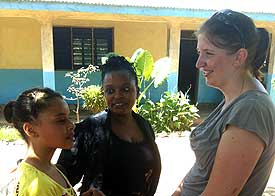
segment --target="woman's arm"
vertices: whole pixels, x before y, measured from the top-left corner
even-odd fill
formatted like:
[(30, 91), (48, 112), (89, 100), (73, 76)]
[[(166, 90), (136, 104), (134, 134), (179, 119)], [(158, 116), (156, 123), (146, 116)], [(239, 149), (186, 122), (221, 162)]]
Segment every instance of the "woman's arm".
[(247, 180), (251, 174), (257, 163), (264, 149), (265, 145), (263, 141), (254, 133), (232, 126), (228, 126), (221, 139), (218, 147), (212, 171), (207, 185), (202, 195), (205, 196), (231, 196), (238, 195), (241, 191)]

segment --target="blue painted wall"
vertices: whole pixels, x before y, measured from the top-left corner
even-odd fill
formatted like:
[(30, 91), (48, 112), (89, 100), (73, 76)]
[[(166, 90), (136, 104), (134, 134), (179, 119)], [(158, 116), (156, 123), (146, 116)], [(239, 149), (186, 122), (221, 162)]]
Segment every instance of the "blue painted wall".
[(270, 95), (272, 99), (273, 103), (275, 103), (275, 91), (272, 86), (272, 80), (275, 79), (275, 74), (265, 74), (265, 80), (266, 88)]
[(54, 71), (43, 71), (43, 86), (46, 87), (50, 88), (54, 90), (55, 90), (55, 75)]
[[(71, 93), (67, 91), (67, 89), (71, 84), (71, 78), (67, 77), (65, 77), (65, 73), (66, 75), (67, 71), (55, 71), (55, 87), (56, 91), (60, 92), (63, 95), (68, 98), (73, 97), (74, 97)], [(90, 81), (88, 83), (87, 81), (87, 86), (90, 85), (101, 85), (101, 72), (96, 72), (94, 73), (90, 73), (92, 74), (88, 77)], [(76, 102), (70, 101), (66, 101), (69, 103), (74, 103)]]
[[(2, 69), (0, 72), (0, 104), (6, 104), (8, 101), (13, 100), (23, 91), (29, 88), (38, 87), (42, 87), (45, 82), (43, 82), (43, 74), (42, 70), (30, 69), (26, 70), (12, 69)], [(197, 103), (218, 103), (224, 98), (221, 92), (213, 88), (206, 85), (204, 77), (200, 71), (198, 85), (198, 90)], [(176, 90), (176, 84), (172, 83), (178, 78), (173, 74), (168, 76), (168, 79), (161, 86), (156, 89), (152, 85), (146, 94), (147, 98), (149, 98), (154, 101), (159, 101), (159, 100), (164, 91), (169, 91), (168, 86), (169, 81), (171, 81), (170, 86), (171, 89), (173, 84)], [(56, 71), (54, 76), (55, 80), (55, 90), (56, 90), (67, 97), (73, 96), (66, 90), (71, 83), (71, 79), (65, 76), (66, 71)], [(267, 90), (270, 94), (274, 103), (275, 103), (275, 92), (271, 84), (272, 79), (275, 79), (275, 74), (265, 74), (265, 84)], [(90, 75), (88, 85), (101, 85), (101, 73), (97, 72)], [(67, 101), (71, 104), (73, 102)]]
[[(26, 70), (12, 69), (2, 69), (0, 72), (0, 104), (6, 104), (8, 101), (13, 100), (22, 92), (27, 89), (35, 87), (42, 87), (46, 84), (46, 86), (54, 89), (53, 86), (50, 86), (52, 82), (48, 81), (49, 77), (44, 77), (45, 81), (43, 81), (43, 74), (42, 70), (34, 70), (30, 69)], [(66, 71), (55, 71), (54, 77), (50, 74), (50, 78), (55, 79), (55, 90), (59, 92), (68, 98), (74, 96), (67, 91), (68, 86), (71, 84), (71, 78), (65, 76)], [(152, 85), (149, 89), (146, 94), (147, 98), (149, 98), (154, 101), (159, 101), (160, 98), (163, 92), (167, 90), (167, 81), (164, 81), (162, 85), (156, 89)], [(95, 72), (97, 73), (92, 73), (89, 77), (90, 81), (86, 85), (101, 85), (101, 72)], [(67, 103), (73, 103), (75, 102), (69, 101)]]
[(42, 87), (43, 85), (43, 74), (41, 70), (37, 70), (9, 69), (0, 69), (0, 104), (6, 104), (8, 101), (16, 99), (17, 96), (23, 91), (29, 88), (38, 87)]
[[(146, 93), (146, 98), (151, 100), (155, 102), (158, 102), (163, 94), (164, 92), (168, 90), (168, 81), (166, 80), (164, 80), (162, 84), (156, 88), (155, 89), (154, 85), (150, 86), (150, 87)], [(144, 89), (150, 82), (148, 82), (150, 81), (146, 82), (144, 86), (140, 89)]]
[[(55, 84), (55, 88), (57, 91), (61, 93), (68, 98), (73, 97), (73, 96), (71, 93), (67, 92), (67, 88), (70, 86), (71, 82), (71, 78), (67, 77), (65, 77), (65, 75), (67, 71), (56, 71), (55, 74), (55, 80), (56, 78)], [(164, 81), (158, 88), (154, 88), (153, 84), (149, 89), (146, 94), (146, 97), (154, 101), (159, 101), (163, 92), (166, 91), (167, 91), (167, 81)], [(86, 84), (89, 85), (101, 85), (101, 72), (94, 72), (96, 73), (92, 73), (89, 77), (90, 81)], [(76, 102), (70, 101), (66, 101), (69, 103), (74, 103)], [(148, 82), (147, 82), (146, 85), (150, 83)]]
[[(27, 89), (35, 87), (41, 87), (46, 86), (54, 89), (52, 85), (53, 78), (55, 81), (55, 90), (59, 92), (67, 97), (71, 97), (70, 93), (67, 91), (67, 87), (72, 83), (69, 77), (64, 78), (66, 71), (56, 71), (54, 77), (50, 74), (46, 75), (50, 77), (45, 77), (45, 74), (43, 74), (42, 70), (34, 70), (30, 69), (26, 70), (14, 69), (0, 69), (0, 104), (6, 104), (8, 101), (13, 100), (22, 92)], [(90, 81), (88, 84), (101, 84), (101, 77), (100, 73), (94, 73), (89, 77)], [(44, 81), (42, 80), (44, 75)]]
[(178, 72), (172, 72), (168, 74), (168, 79), (167, 77), (168, 84), (167, 89), (170, 93), (174, 93), (178, 91)]

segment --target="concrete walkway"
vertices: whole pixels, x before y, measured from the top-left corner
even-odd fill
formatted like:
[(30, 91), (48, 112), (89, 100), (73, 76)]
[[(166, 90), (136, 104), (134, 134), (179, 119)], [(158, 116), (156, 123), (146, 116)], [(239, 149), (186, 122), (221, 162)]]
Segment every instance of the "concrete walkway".
[[(188, 132), (186, 132), (185, 136), (181, 137), (176, 136), (162, 137), (157, 137), (156, 141), (158, 145), (160, 151), (162, 162), (162, 171), (157, 191), (155, 196), (170, 196), (176, 188), (182, 179), (189, 170), (193, 164), (195, 160), (194, 154), (190, 148), (188, 135)], [(16, 161), (20, 158), (23, 158), (26, 151), (26, 145), (18, 143), (16, 144), (12, 143), (8, 144), (4, 142), (0, 142), (0, 184), (4, 182), (7, 178), (7, 173), (13, 169), (16, 165)], [(272, 173), (265, 192), (262, 196), (275, 196), (275, 169), (273, 169)], [(59, 151), (57, 151), (52, 160), (54, 164), (58, 156)]]
[(158, 196), (168, 196), (172, 194), (176, 189), (179, 184), (182, 180), (185, 175), (189, 170), (192, 166), (195, 160), (195, 157), (190, 147), (189, 142), (188, 136), (183, 137), (171, 136), (162, 138), (160, 137), (156, 139), (159, 149), (161, 157), (162, 163), (162, 170), (158, 187), (157, 191), (155, 195)]

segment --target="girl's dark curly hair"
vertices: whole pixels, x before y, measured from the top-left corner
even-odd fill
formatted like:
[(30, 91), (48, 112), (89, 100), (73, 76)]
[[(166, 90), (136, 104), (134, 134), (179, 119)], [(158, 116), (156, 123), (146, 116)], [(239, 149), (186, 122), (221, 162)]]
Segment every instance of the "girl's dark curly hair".
[(23, 124), (26, 122), (31, 122), (36, 119), (37, 119), (38, 115), (49, 107), (51, 103), (52, 99), (57, 98), (63, 99), (63, 97), (58, 93), (49, 88), (32, 88), (21, 93), (15, 101), (11, 101), (5, 105), (4, 110), (4, 116), (7, 122), (12, 123), (13, 123), (14, 127), (18, 130), (25, 141), (28, 142), (27, 137), (23, 129)]

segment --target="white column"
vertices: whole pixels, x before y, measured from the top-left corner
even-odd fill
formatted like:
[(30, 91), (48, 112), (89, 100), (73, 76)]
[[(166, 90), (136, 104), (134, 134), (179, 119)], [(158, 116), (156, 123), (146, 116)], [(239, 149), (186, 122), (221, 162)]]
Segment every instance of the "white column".
[(54, 67), (53, 38), (53, 28), (51, 19), (46, 19), (44, 17), (42, 22), (41, 23), (41, 45), (42, 59), (43, 79), (43, 85), (44, 87), (48, 87), (54, 89), (55, 89), (55, 71)]
[(180, 48), (180, 39), (181, 31), (180, 24), (175, 23), (171, 23), (169, 26), (169, 32), (168, 37), (169, 35), (168, 41), (169, 39), (168, 49), (169, 57), (171, 58), (172, 62), (172, 64), (170, 72), (168, 78), (168, 90), (170, 93), (174, 93), (177, 92), (178, 88), (177, 89), (178, 83), (178, 76), (179, 68)]

